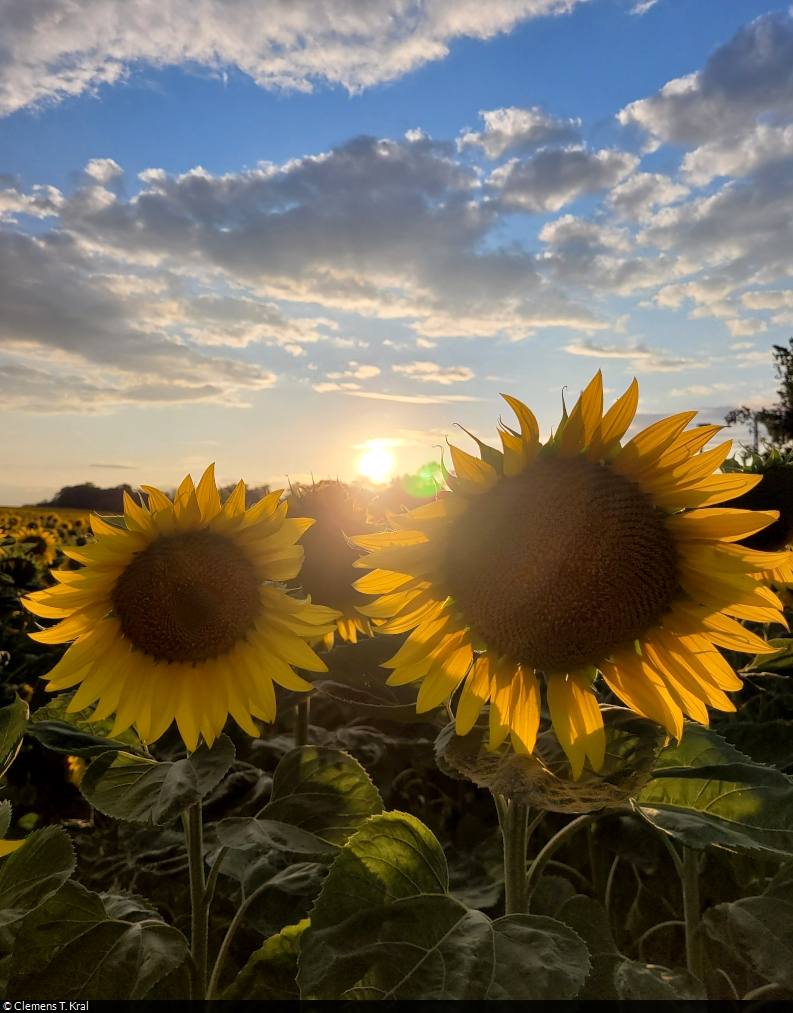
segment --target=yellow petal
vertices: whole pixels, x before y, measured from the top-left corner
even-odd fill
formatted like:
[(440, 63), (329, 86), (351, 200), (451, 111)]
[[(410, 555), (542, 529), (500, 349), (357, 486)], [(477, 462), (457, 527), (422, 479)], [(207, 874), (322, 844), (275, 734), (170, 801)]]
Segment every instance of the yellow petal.
[(214, 475), (214, 462), (205, 471), (196, 490), (196, 496), (203, 524), (208, 524), (221, 510), (220, 499)]
[(467, 678), (457, 706), (455, 729), (457, 734), (461, 736), (469, 733), (473, 727), (483, 707), (490, 695), (490, 670), (487, 656), (483, 655), (476, 660)]
[(673, 515), (665, 520), (666, 527), (674, 534), (676, 541), (691, 541), (695, 542), (724, 541), (731, 542), (748, 537), (778, 520), (779, 511), (758, 511), (724, 508), (694, 510)]
[(632, 422), (638, 406), (639, 390), (637, 381), (635, 377), (628, 389), (605, 414), (599, 428), (588, 450), (587, 455), (590, 460), (598, 460), (609, 456), (610, 452), (617, 446)]
[(697, 411), (681, 413), (658, 421), (640, 432), (616, 455), (612, 466), (616, 473), (631, 477), (659, 459), (663, 453), (695, 416)]
[(453, 445), (450, 445), (450, 451), (457, 478), (463, 492), (474, 494), (480, 494), (486, 492), (494, 486), (498, 479), (496, 472), (489, 464), (461, 450)]
[(566, 422), (558, 443), (558, 452), (561, 457), (568, 458), (578, 454), (591, 444), (600, 426), (603, 409), (602, 373), (599, 369), (595, 376), (583, 392), (573, 408)]

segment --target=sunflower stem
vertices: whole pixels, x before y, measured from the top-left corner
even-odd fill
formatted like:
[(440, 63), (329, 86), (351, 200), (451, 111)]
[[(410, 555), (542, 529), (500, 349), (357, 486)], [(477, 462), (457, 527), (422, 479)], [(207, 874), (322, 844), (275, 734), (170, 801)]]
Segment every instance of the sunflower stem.
[(206, 995), (209, 899), (207, 895), (204, 869), (202, 807), (200, 801), (189, 808), (183, 821), (185, 826), (187, 840), (191, 899), (191, 954), (194, 964), (193, 998), (203, 1000)]
[(528, 825), (529, 807), (513, 800), (508, 801), (501, 795), (496, 795), (495, 799), (503, 841), (505, 893), (505, 914), (522, 914), (528, 912), (528, 900), (526, 870), (526, 859), (528, 836)]
[(704, 980), (704, 964), (701, 937), (698, 930), (700, 921), (699, 868), (699, 853), (691, 847), (683, 846), (682, 878), (687, 967), (690, 973), (701, 981)]
[(309, 718), (309, 711), (310, 703), (309, 698), (306, 698), (296, 705), (295, 712), (295, 719), (294, 734), (296, 747), (302, 746), (308, 744)]

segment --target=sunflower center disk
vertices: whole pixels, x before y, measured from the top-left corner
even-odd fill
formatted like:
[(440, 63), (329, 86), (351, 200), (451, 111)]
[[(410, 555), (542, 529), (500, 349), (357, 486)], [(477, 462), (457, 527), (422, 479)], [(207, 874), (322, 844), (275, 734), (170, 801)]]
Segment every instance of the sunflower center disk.
[(561, 672), (602, 661), (621, 643), (638, 638), (664, 615), (678, 590), (676, 556), (673, 540), (663, 522), (663, 515), (636, 485), (601, 465), (553, 458), (539, 461), (520, 476), (500, 481), (491, 492), (474, 499), (451, 533), (448, 573), (452, 594), (472, 628), (501, 653), (547, 673)]
[(113, 594), (113, 605), (123, 633), (135, 647), (159, 660), (174, 662), (201, 662), (228, 652), (251, 628), (259, 608), (259, 580), (253, 565), (241, 549), (230, 540), (206, 530), (161, 537), (135, 556), (117, 581)]

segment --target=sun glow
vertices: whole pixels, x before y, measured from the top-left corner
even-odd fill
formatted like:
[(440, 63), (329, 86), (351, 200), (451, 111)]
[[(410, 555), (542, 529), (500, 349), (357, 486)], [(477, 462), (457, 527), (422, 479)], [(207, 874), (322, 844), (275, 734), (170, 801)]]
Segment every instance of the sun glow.
[(360, 474), (377, 483), (385, 481), (394, 464), (392, 455), (381, 446), (374, 445), (358, 460), (358, 469)]

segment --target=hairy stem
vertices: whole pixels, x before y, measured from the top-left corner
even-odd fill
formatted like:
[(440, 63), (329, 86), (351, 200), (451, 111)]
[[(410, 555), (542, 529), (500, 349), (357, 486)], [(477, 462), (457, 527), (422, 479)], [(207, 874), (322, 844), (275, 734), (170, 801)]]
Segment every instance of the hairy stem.
[(529, 806), (513, 801), (507, 801), (502, 795), (496, 795), (496, 803), (503, 840), (505, 891), (505, 914), (520, 914), (528, 912), (528, 900), (526, 870), (526, 861)]
[(193, 999), (204, 999), (206, 994), (207, 951), (208, 947), (208, 921), (209, 907), (204, 870), (202, 808), (199, 801), (189, 809), (183, 817), (187, 839), (191, 901), (191, 954), (194, 964)]
[(684, 915), (686, 934), (686, 948), (687, 966), (690, 973), (700, 980), (704, 980), (704, 963), (701, 937), (698, 931), (700, 920), (699, 869), (699, 853), (694, 849), (683, 846), (682, 875)]

